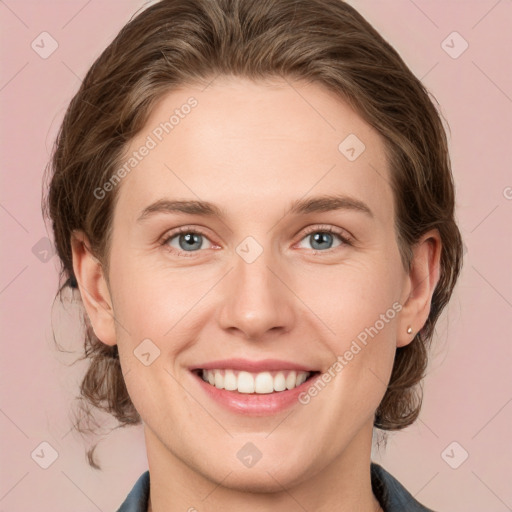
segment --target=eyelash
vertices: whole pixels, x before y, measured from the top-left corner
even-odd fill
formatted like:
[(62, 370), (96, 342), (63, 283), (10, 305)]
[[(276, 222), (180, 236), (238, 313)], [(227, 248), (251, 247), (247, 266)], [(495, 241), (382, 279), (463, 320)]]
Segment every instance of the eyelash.
[[(325, 250), (313, 250), (313, 255), (329, 253), (343, 246), (344, 245), (349, 246), (353, 245), (351, 237), (344, 235), (344, 231), (339, 230), (330, 226), (317, 225), (306, 228), (306, 231), (299, 241), (301, 241), (309, 235), (313, 233), (328, 233), (338, 236), (342, 243), (340, 246)], [(184, 226), (173, 231), (163, 238), (161, 245), (168, 251), (183, 257), (195, 257), (197, 252), (202, 252), (200, 251), (179, 251), (166, 244), (171, 240), (181, 233), (201, 235), (208, 239), (208, 236), (203, 232), (194, 228)]]

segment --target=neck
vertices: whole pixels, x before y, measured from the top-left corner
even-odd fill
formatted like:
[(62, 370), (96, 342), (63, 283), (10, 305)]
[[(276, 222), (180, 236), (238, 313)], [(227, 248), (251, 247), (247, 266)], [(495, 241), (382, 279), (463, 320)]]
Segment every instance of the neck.
[(215, 477), (194, 466), (187, 457), (187, 464), (163, 445), (146, 424), (144, 425), (150, 475), (150, 499), (148, 512), (212, 512), (220, 510), (231, 512), (242, 510), (249, 512), (268, 512), (281, 509), (291, 511), (314, 510), (318, 512), (351, 512), (356, 510), (362, 512), (383, 512), (371, 488), (370, 466), (372, 425), (359, 432), (341, 455), (326, 466), (319, 464), (289, 481), (275, 477), (278, 470), (260, 469), (259, 474), (257, 465), (250, 469), (254, 472), (254, 486), (237, 480), (237, 471), (228, 471)]

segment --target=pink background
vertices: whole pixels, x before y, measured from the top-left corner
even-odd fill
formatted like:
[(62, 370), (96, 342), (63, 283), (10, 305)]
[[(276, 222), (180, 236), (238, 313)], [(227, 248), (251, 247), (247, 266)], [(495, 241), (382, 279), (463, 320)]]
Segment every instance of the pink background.
[[(510, 57), (512, 17), (512, 0), (351, 0), (353, 4), (400, 53), (410, 67), (436, 97), (451, 130), (450, 142), (457, 193), (457, 215), (466, 248), (464, 269), (450, 305), (439, 322), (428, 376), (424, 383), (424, 405), (418, 423), (401, 432), (391, 434), (386, 451), (374, 452), (374, 460), (381, 463), (421, 502), (439, 512), (500, 512), (512, 509), (512, 389), (511, 385), (512, 251), (512, 175), (510, 171), (512, 120), (512, 78)], [(0, 220), (3, 240), (0, 287), (2, 319), (2, 381), (0, 400), (1, 457), (0, 510), (116, 510), (147, 465), (142, 426), (114, 431), (96, 450), (104, 471), (89, 468), (80, 436), (70, 432), (70, 410), (85, 364), (70, 365), (82, 347), (77, 323), (73, 323), (73, 311), (52, 303), (57, 284), (57, 256), (44, 263), (44, 237), (49, 236), (40, 214), (41, 180), (59, 124), (67, 105), (89, 66), (143, 2), (135, 0), (86, 1), (82, 0), (53, 1), (7, 0), (0, 2), (2, 45), (0, 100), (2, 116)], [(30, 45), (45, 30), (59, 43), (55, 52), (44, 60)], [(57, 460), (45, 470), (30, 455), (44, 440), (58, 452)], [(443, 47), (453, 54), (464, 47), (459, 36), (446, 37), (456, 30), (470, 46), (457, 58), (452, 58)], [(56, 352), (52, 336), (52, 318), (58, 341), (73, 354)], [(464, 449), (470, 456), (456, 469), (451, 468), (463, 459)]]

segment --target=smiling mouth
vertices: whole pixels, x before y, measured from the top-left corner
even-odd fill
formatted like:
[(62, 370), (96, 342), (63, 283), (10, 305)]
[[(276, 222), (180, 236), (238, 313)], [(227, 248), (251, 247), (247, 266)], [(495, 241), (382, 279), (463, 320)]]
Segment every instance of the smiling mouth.
[(294, 389), (321, 372), (316, 371), (311, 372), (290, 370), (266, 371), (258, 373), (228, 369), (198, 369), (193, 372), (207, 383), (219, 389), (246, 394), (264, 394), (279, 393), (285, 391)]

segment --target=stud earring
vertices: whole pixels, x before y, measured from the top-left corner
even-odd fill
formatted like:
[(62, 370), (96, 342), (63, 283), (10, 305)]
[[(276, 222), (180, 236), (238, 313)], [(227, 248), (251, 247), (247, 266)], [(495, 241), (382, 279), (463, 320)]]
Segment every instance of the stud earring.
[(407, 333), (410, 334), (413, 332), (412, 328), (410, 325), (407, 330)]

